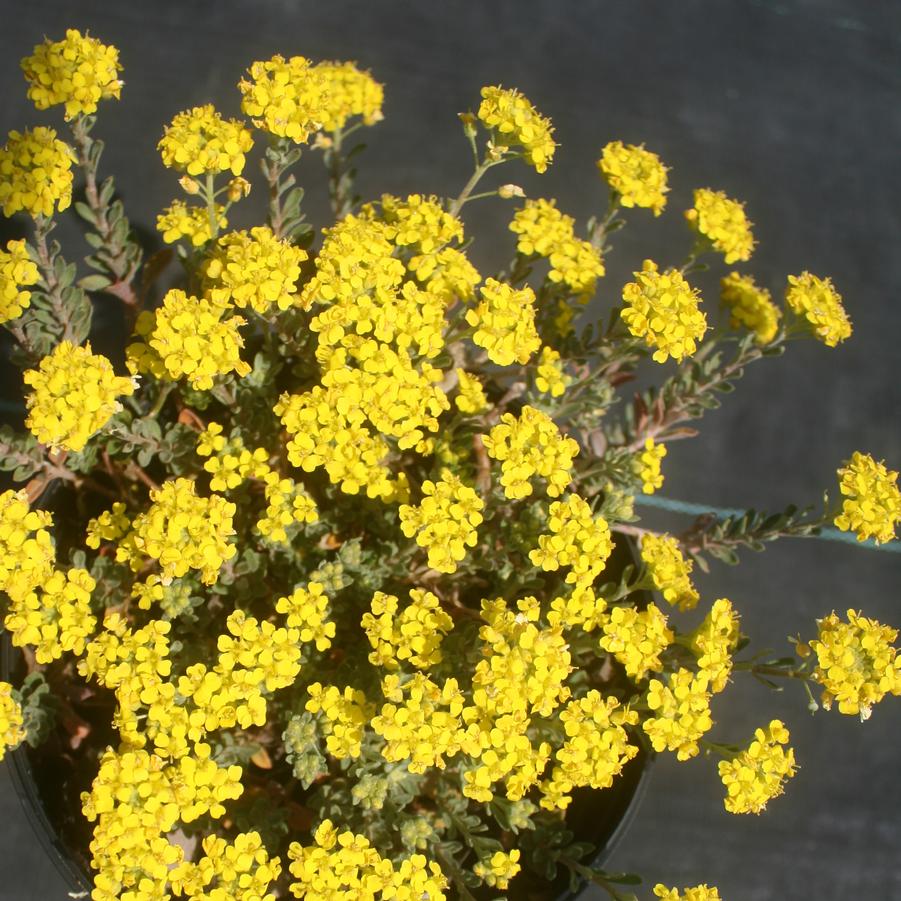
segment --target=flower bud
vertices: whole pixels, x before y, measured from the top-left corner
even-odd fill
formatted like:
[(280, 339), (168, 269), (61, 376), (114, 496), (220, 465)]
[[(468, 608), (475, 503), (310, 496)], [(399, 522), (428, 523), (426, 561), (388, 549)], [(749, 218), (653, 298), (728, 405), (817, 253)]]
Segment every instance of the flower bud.
[(190, 195), (197, 195), (200, 191), (201, 187), (199, 182), (195, 179), (186, 175), (179, 178), (179, 184), (186, 193)]
[(505, 184), (498, 188), (497, 194), (501, 199), (522, 198), (526, 196), (522, 188), (517, 185), (511, 184)]

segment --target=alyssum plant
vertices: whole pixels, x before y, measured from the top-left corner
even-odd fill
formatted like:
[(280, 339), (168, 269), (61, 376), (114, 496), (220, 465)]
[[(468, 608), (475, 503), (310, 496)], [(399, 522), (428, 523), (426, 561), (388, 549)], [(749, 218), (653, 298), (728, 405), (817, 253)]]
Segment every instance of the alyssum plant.
[[(97, 175), (103, 145), (92, 134), (98, 102), (120, 95), (118, 51), (74, 30), (22, 61), (30, 97), (39, 110), (64, 105), (68, 140), (46, 125), (10, 133), (0, 153), (0, 205), (34, 220), (31, 235), (0, 250), (0, 319), (12, 335), (26, 393), (25, 429), (0, 433), (2, 465), (23, 488), (0, 493), (0, 579), (8, 639), (25, 653), (25, 685), (0, 684), (0, 743), (54, 741), (91, 770), (80, 805), (90, 824), (94, 899), (426, 899), (490, 897), (566, 873), (629, 899), (628, 881), (591, 865), (591, 848), (566, 826), (573, 791), (607, 788), (641, 750), (717, 757), (728, 811), (759, 813), (797, 769), (784, 723), (749, 724), (744, 747), (710, 741), (712, 700), (735, 678), (794, 679), (823, 704), (865, 718), (884, 695), (901, 693), (895, 631), (853, 611), (823, 616), (789, 656), (773, 660), (747, 652), (738, 613), (725, 597), (700, 606), (691, 567), (783, 535), (812, 535), (827, 521), (864, 539), (891, 540), (901, 509), (896, 473), (860, 452), (839, 469), (841, 502), (824, 510), (701, 521), (680, 537), (636, 527), (633, 497), (660, 488), (664, 452), (759, 358), (781, 354), (788, 340), (810, 335), (832, 348), (851, 334), (851, 325), (831, 281), (806, 272), (788, 278), (784, 308), (744, 273), (722, 277), (723, 324), (712, 331), (691, 278), (702, 256), (721, 255), (729, 266), (749, 260), (754, 242), (742, 205), (715, 190), (699, 189), (686, 216), (693, 244), (682, 266), (645, 260), (599, 324), (580, 314), (603, 272), (611, 238), (634, 208), (663, 212), (668, 170), (650, 150), (616, 141), (604, 147), (597, 166), (610, 202), (583, 232), (549, 199), (527, 199), (515, 184), (475, 193), (487, 170), (516, 161), (542, 173), (555, 155), (551, 124), (517, 91), (486, 86), (476, 113), (461, 116), (475, 171), (457, 198), (387, 196), (361, 205), (354, 194), (352, 134), (381, 119), (382, 86), (351, 63), (313, 63), (301, 57), (254, 62), (238, 85), (246, 121), (223, 118), (210, 104), (185, 111), (166, 126), (158, 149), (184, 191), (157, 219), (168, 251), (146, 260), (110, 181)], [(461, 215), (471, 201), (488, 195), (514, 201), (512, 259), (505, 271), (486, 277), (470, 263)], [(90, 346), (91, 296), (123, 306), (134, 331), (121, 374)], [(294, 175), (303, 149), (324, 159), (336, 221), (318, 233), (306, 224)], [(230, 209), (250, 192), (244, 159), (260, 141), (269, 218), (250, 230), (228, 230)], [(91, 253), (83, 270), (51, 238), (55, 215), (69, 207), (76, 178)], [(621, 409), (616, 390), (649, 355), (665, 380)], [(716, 888), (655, 886), (658, 898), (718, 899)], [(173, 256), (183, 268), (180, 286), (157, 296), (154, 280)], [(634, 541), (634, 565), (611, 564), (615, 545)]]

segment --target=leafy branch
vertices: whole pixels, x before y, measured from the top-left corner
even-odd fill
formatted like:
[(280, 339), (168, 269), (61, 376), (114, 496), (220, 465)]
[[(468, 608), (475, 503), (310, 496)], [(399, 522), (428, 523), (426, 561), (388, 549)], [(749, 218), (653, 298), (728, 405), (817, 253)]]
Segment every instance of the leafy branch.
[(261, 162), (261, 167), (268, 184), (268, 219), (270, 227), (277, 238), (295, 239), (311, 233), (311, 227), (305, 222), (305, 218), (301, 212), (301, 205), (304, 195), (303, 189), (296, 186), (295, 176), (290, 174), (286, 175), (288, 169), (301, 159), (301, 149), (286, 139), (273, 138)]

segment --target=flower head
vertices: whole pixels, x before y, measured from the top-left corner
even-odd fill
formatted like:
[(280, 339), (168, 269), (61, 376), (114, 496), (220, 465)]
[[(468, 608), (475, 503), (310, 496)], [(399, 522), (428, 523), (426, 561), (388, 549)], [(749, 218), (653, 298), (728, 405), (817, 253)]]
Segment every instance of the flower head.
[(708, 677), (711, 692), (716, 693), (724, 690), (733, 667), (732, 654), (740, 640), (739, 618), (730, 601), (724, 598), (716, 601), (703, 621), (691, 635), (691, 647), (697, 656), (699, 670)]
[(696, 675), (687, 669), (682, 668), (668, 676), (666, 684), (658, 679), (651, 679), (648, 685), (646, 704), (654, 714), (641, 722), (642, 727), (647, 734), (655, 751), (659, 753), (665, 750), (675, 751), (679, 760), (686, 760), (698, 754), (699, 750), (698, 741), (713, 725), (710, 712), (710, 694), (707, 676), (703, 673)]
[(609, 142), (603, 149), (601, 157), (596, 164), (609, 185), (617, 194), (621, 205), (625, 207), (641, 207), (651, 209), (655, 216), (659, 216), (666, 204), (667, 182), (667, 169), (656, 154), (645, 149), (643, 145), (627, 145), (620, 141)]
[(117, 73), (121, 70), (117, 48), (69, 28), (63, 40), (55, 42), (47, 40), (36, 46), (32, 56), (24, 58), (20, 63), (29, 86), (28, 96), (40, 111), (55, 105), (65, 104), (65, 116), (67, 120), (79, 115), (89, 115), (95, 112), (99, 101), (110, 98), (119, 99), (122, 85)]
[(230, 171), (235, 176), (241, 175), (245, 164), (245, 155), (253, 145), (253, 140), (250, 132), (240, 120), (225, 119), (217, 112), (212, 103), (177, 114), (165, 129), (164, 136), (158, 144), (164, 165), (194, 176)]
[(785, 297), (787, 305), (798, 315), (804, 318), (817, 339), (829, 347), (834, 347), (852, 335), (852, 325), (842, 303), (842, 299), (829, 278), (821, 279), (807, 271), (798, 276), (789, 276)]
[[(157, 217), (156, 226), (166, 243), (173, 243), (184, 238), (188, 238), (194, 247), (199, 247), (211, 240), (212, 232), (209, 213), (206, 207), (187, 205), (183, 200), (176, 200)], [(215, 213), (218, 229), (224, 229), (228, 225), (223, 205), (215, 204)]]
[(663, 363), (671, 356), (678, 361), (694, 353), (707, 328), (706, 316), (699, 308), (697, 290), (691, 287), (679, 271), (672, 269), (660, 273), (654, 261), (646, 260), (641, 271), (633, 273), (637, 280), (626, 285), (623, 290), (624, 307), (620, 314), (633, 336), (644, 339), (648, 346), (654, 348), (653, 360)]
[(648, 437), (645, 442), (644, 449), (634, 462), (633, 466), (635, 473), (641, 482), (643, 493), (652, 494), (663, 485), (663, 476), (661, 472), (661, 462), (667, 451), (665, 444), (656, 444), (652, 438)]
[(71, 202), (73, 176), (71, 167), (75, 161), (73, 150), (56, 136), (56, 132), (50, 128), (40, 126), (23, 132), (11, 131), (5, 145), (0, 151), (0, 204), (7, 218), (22, 210), (35, 218), (39, 216), (52, 217), (55, 211), (67, 210)]
[(855, 532), (860, 542), (872, 537), (877, 544), (895, 539), (896, 524), (901, 520), (901, 492), (897, 486), (898, 473), (887, 469), (883, 462), (878, 462), (871, 456), (855, 451), (850, 461), (838, 471), (841, 493), (844, 497), (842, 512), (834, 518), (835, 525), (842, 530)]
[(667, 888), (662, 882), (654, 886), (654, 894), (662, 901), (721, 901), (718, 889), (714, 887), (709, 887), (705, 884), (689, 887), (682, 890), (675, 888)]
[(668, 602), (684, 611), (693, 608), (698, 603), (699, 595), (689, 579), (694, 562), (685, 559), (680, 550), (678, 541), (670, 535), (659, 535), (649, 532), (642, 537), (641, 550), (641, 557), (648, 569), (654, 585)]
[(553, 128), (549, 119), (542, 117), (531, 103), (519, 91), (493, 87), (483, 87), (481, 91), (482, 102), (478, 111), (478, 118), (497, 134), (497, 143), (501, 145), (515, 144), (523, 148), (523, 158), (541, 174), (545, 171), (554, 154), (556, 146), (552, 138)]
[(24, 289), (39, 282), (40, 275), (36, 264), (30, 259), (25, 240), (9, 240), (5, 251), (0, 250), (0, 324), (17, 318), (30, 304), (31, 292)]
[(535, 294), (529, 286), (518, 289), (489, 277), (480, 290), (482, 300), (477, 306), (466, 311), (466, 322), (475, 329), (473, 342), (486, 350), (491, 361), (501, 366), (509, 366), (516, 362), (524, 365), (541, 345), (541, 340), (535, 328)]
[(297, 56), (286, 59), (279, 54), (266, 61), (256, 61), (248, 68), (249, 80), (243, 78), (239, 85), (242, 96), (242, 111), (251, 118), (256, 126), (274, 135), (287, 138), (299, 144), (306, 143), (311, 135), (321, 129), (326, 121), (337, 121), (346, 107), (343, 101), (333, 105), (329, 94), (333, 76), (328, 67), (313, 66), (305, 57)]
[(770, 292), (757, 286), (751, 276), (744, 276), (737, 272), (732, 272), (721, 280), (721, 300), (730, 312), (730, 322), (733, 328), (744, 326), (754, 333), (758, 344), (769, 344), (778, 333), (781, 310), (772, 302)]
[(637, 681), (644, 679), (649, 671), (662, 671), (662, 664), (659, 656), (673, 641), (673, 632), (668, 628), (666, 616), (652, 603), (641, 611), (629, 606), (615, 606), (602, 625), (603, 634), (600, 640), (600, 646), (615, 656), (623, 665), (628, 676)]
[(700, 235), (709, 240), (715, 250), (723, 254), (726, 264), (749, 260), (754, 246), (750, 223), (746, 217), (743, 204), (727, 197), (723, 192), (702, 188), (694, 191), (694, 206), (685, 213), (686, 220)]
[(12, 694), (13, 686), (6, 682), (0, 680), (0, 762), (4, 758), (6, 751), (17, 747), (26, 737), (22, 708)]
[(52, 448), (63, 448), (74, 451), (82, 450), (90, 437), (103, 427), (113, 414), (122, 409), (117, 397), (133, 394), (136, 382), (133, 378), (116, 376), (109, 360), (105, 356), (92, 354), (90, 344), (80, 347), (63, 340), (51, 353), (42, 359), (37, 369), (25, 371), (23, 381), (33, 389), (25, 401), (29, 411), (26, 424), (38, 440)]
[(520, 852), (517, 848), (509, 852), (497, 851), (491, 857), (479, 861), (475, 864), (473, 872), (487, 885), (502, 890), (507, 890), (510, 880), (520, 872), (521, 868), (519, 863)]
[(382, 119), (382, 106), (384, 95), (383, 85), (376, 81), (368, 71), (361, 70), (352, 62), (322, 62), (313, 67), (318, 74), (324, 76), (327, 87), (327, 101), (323, 107), (321, 128), (330, 132), (343, 127), (351, 116), (360, 115), (365, 125), (373, 125)]
[(847, 623), (842, 622), (834, 612), (818, 621), (819, 635), (808, 644), (817, 657), (817, 667), (813, 677), (824, 687), (822, 701), (827, 710), (836, 699), (841, 713), (860, 716), (864, 720), (870, 717), (872, 706), (888, 694), (901, 695), (901, 661), (893, 644), (898, 635), (897, 630), (862, 616), (854, 610), (847, 610)]
[(732, 759), (720, 761), (718, 765), (719, 773), (728, 793), (724, 801), (725, 809), (732, 813), (761, 813), (769, 800), (783, 793), (784, 782), (793, 776), (797, 770), (793, 749), (782, 747), (789, 742), (789, 733), (781, 721), (773, 719), (766, 728), (758, 728), (749, 747)]

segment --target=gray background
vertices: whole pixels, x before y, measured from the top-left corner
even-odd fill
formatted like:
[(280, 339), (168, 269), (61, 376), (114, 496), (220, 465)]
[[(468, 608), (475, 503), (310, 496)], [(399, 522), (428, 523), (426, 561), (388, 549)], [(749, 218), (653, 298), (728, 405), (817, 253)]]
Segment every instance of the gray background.
[[(370, 131), (360, 184), (365, 197), (383, 191), (455, 193), (469, 175), (469, 157), (455, 114), (474, 107), (483, 83), (518, 86), (556, 125), (557, 157), (545, 177), (511, 166), (501, 178), (520, 182), (531, 196), (557, 196), (563, 209), (583, 220), (604, 202), (594, 166), (600, 146), (612, 139), (646, 143), (672, 167), (669, 211), (659, 220), (638, 212), (615, 241), (600, 302), (616, 302), (619, 289), (644, 255), (672, 263), (682, 258), (688, 241), (680, 215), (696, 186), (717, 187), (745, 201), (760, 245), (749, 269), (778, 292), (787, 273), (806, 269), (833, 277), (854, 323), (854, 338), (833, 351), (809, 341), (753, 368), (725, 408), (710, 415), (700, 439), (672, 445), (664, 466), (667, 496), (714, 505), (775, 507), (817, 502), (824, 488), (834, 489), (835, 468), (857, 448), (901, 468), (897, 342), (901, 323), (901, 204), (898, 156), (901, 139), (901, 10), (897, 2), (839, 0), (628, 2), (293, 2), (289, 0), (129, 3), (1, 0), (0, 5), (0, 131), (59, 119), (29, 107), (17, 62), (44, 34), (58, 38), (67, 26), (81, 27), (120, 47), (126, 84), (121, 102), (103, 105), (98, 132), (109, 140), (103, 172), (116, 172), (133, 220), (145, 229), (178, 188), (154, 151), (163, 123), (185, 107), (214, 100), (223, 112), (239, 114), (235, 83), (249, 62), (280, 53), (358, 60), (386, 84), (386, 121)], [(655, 766), (649, 794), (609, 866), (644, 873), (647, 898), (654, 883), (718, 885), (725, 900), (901, 898), (901, 835), (898, 700), (888, 699), (865, 725), (835, 712), (808, 715), (800, 688), (776, 695), (750, 680), (739, 679), (714, 705), (717, 738), (743, 742), (774, 715), (789, 724), (801, 771), (763, 816), (738, 818), (722, 811), (722, 791), (712, 759), (678, 763), (666, 755)], [(830, 543), (795, 541), (746, 558), (739, 569), (720, 566), (698, 582), (706, 602), (728, 595), (744, 614), (744, 628), (758, 646), (785, 649), (784, 636), (812, 632), (814, 617), (853, 606), (897, 626), (901, 555)], [(38, 849), (0, 766), (0, 899), (64, 898), (64, 888)], [(486, 266), (502, 261), (512, 244), (504, 228), (512, 208), (482, 201), (466, 210), (467, 227), (484, 236), (476, 258)], [(325, 193), (320, 162), (310, 154), (301, 164), (314, 221), (322, 221)]]

